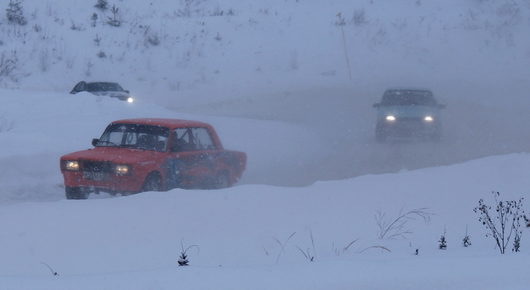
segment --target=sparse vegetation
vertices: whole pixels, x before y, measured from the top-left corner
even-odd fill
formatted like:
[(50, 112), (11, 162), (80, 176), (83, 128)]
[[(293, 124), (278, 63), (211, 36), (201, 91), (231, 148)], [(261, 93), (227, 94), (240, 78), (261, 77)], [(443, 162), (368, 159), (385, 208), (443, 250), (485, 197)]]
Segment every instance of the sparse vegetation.
[(93, 13), (90, 19), (91, 19), (91, 25), (92, 27), (96, 27), (97, 22), (98, 18), (98, 14), (97, 13)]
[(518, 252), (519, 250), (522, 232), (520, 227), (520, 223), (524, 218), (523, 199), (506, 201), (500, 199), (500, 192), (492, 192), (494, 202), (493, 207), (489, 205), (482, 199), (479, 200), (479, 205), (473, 209), (479, 216), (479, 222), (483, 224), (487, 230), (486, 237), (491, 237), (495, 242), (501, 254), (504, 254), (510, 242), (513, 234), (515, 237), (513, 251)]
[(14, 78), (13, 72), (17, 69), (18, 61), (18, 59), (16, 51), (11, 51), (10, 53), (2, 52), (0, 56), (0, 80), (4, 79), (5, 78)]
[(41, 264), (42, 264), (46, 267), (47, 267), (50, 272), (53, 276), (59, 276), (58, 272), (53, 269), (50, 265), (44, 262), (41, 262)]
[(358, 240), (359, 239), (354, 239), (356, 240), (353, 240), (344, 246), (340, 248), (337, 248), (333, 242), (332, 248), (333, 252), (336, 256), (340, 256), (348, 251), (352, 245), (356, 243)]
[(405, 211), (401, 210), (395, 218), (389, 219), (384, 212), (378, 211), (375, 216), (376, 223), (379, 230), (378, 237), (380, 239), (388, 239), (405, 238), (409, 235), (412, 234), (412, 230), (408, 227), (408, 223), (415, 220), (420, 219), (426, 223), (430, 221), (430, 219), (433, 214), (427, 210), (429, 208), (418, 208), (403, 212)]
[(17, 0), (10, 0), (8, 4), (8, 6), (6, 10), (6, 17), (9, 23), (17, 25), (26, 25), (27, 21), (24, 15), (23, 11), (22, 2)]
[(470, 236), (469, 236), (468, 232), (468, 228), (466, 225), (466, 229), (464, 238), (462, 239), (462, 243), (463, 247), (468, 247), (472, 245)]
[(439, 244), (438, 243), (438, 248), (441, 250), (446, 250), (447, 248), (446, 232), (445, 228), (444, 231), (440, 238), (438, 242)]
[(108, 17), (107, 24), (114, 27), (120, 27), (122, 23), (120, 13), (119, 8), (114, 5), (113, 5), (110, 11), (111, 11), (112, 15), (111, 17)]
[(307, 248), (303, 249), (301, 247), (297, 246), (297, 248), (302, 254), (309, 262), (314, 262), (315, 260), (316, 255), (316, 251), (314, 239), (312, 231), (310, 229), (309, 236), (310, 234), (311, 248)]
[(199, 246), (197, 245), (191, 245), (187, 247), (184, 247), (184, 245), (181, 241), (181, 249), (180, 254), (178, 258), (177, 262), (179, 266), (189, 266), (189, 258), (188, 251), (191, 249), (196, 248), (198, 252), (199, 250)]
[(352, 21), (355, 26), (360, 26), (368, 23), (367, 19), (366, 21), (365, 10), (363, 9), (356, 9), (353, 16)]
[(290, 239), (297, 233), (295, 232), (294, 231), (291, 235), (282, 242), (279, 239), (275, 238), (274, 239), (279, 246), (280, 246), (280, 250), (279, 250), (277, 255), (276, 258), (276, 264), (278, 264), (281, 256), (284, 252), (285, 254), (285, 248)]
[(94, 7), (102, 11), (106, 11), (108, 8), (108, 1), (106, 0), (97, 0), (96, 5), (95, 3)]

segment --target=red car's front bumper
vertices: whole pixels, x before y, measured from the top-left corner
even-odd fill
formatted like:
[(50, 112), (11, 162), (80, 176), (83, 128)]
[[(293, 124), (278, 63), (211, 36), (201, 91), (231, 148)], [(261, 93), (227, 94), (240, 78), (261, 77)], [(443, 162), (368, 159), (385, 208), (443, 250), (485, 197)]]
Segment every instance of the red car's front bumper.
[(106, 173), (98, 176), (90, 175), (81, 171), (71, 171), (63, 170), (64, 184), (67, 187), (75, 187), (88, 188), (108, 192), (137, 192), (141, 191), (143, 184), (143, 180), (132, 175), (126, 175), (122, 176), (110, 173)]

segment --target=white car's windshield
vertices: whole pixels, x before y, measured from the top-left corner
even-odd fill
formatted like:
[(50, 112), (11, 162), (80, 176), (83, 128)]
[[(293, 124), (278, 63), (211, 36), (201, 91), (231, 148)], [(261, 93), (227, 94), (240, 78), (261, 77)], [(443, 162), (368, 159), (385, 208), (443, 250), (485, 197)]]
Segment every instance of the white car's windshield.
[(408, 106), (412, 105), (425, 106), (435, 106), (436, 102), (431, 92), (430, 91), (416, 90), (388, 90), (384, 95), (381, 104), (384, 106)]

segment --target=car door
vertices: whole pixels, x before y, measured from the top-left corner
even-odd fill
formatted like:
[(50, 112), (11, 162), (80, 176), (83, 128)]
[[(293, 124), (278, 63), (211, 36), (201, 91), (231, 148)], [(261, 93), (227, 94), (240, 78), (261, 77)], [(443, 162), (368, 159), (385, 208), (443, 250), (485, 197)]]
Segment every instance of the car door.
[(215, 145), (207, 128), (199, 127), (188, 127), (186, 128), (177, 128), (172, 133), (172, 138), (171, 153), (168, 161), (169, 179), (169, 183), (175, 186), (202, 186), (214, 177), (217, 171), (217, 157), (220, 151)]

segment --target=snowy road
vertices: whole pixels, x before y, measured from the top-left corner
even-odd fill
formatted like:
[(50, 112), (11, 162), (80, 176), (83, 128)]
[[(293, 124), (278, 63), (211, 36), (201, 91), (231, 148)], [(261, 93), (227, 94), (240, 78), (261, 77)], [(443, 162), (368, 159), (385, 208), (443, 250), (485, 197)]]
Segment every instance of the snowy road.
[(287, 91), (270, 95), (261, 94), (251, 97), (222, 102), (191, 106), (173, 107), (176, 111), (182, 112), (278, 121), (295, 124), (304, 127), (313, 132), (318, 139), (308, 143), (301, 144), (299, 150), (312, 152), (304, 156), (311, 156), (311, 160), (293, 160), (288, 158), (281, 160), (274, 164), (263, 159), (262, 171), (251, 173), (244, 178), (243, 183), (259, 183), (279, 185), (306, 185), (318, 180), (342, 179), (367, 174), (392, 172), (457, 163), (486, 156), (518, 152), (527, 152), (530, 147), (530, 135), (521, 124), (530, 124), (530, 114), (526, 111), (530, 104), (523, 99), (509, 103), (500, 102), (496, 96), (481, 98), (470, 97), (456, 90), (450, 95), (438, 96), (440, 102), (448, 105), (444, 112), (444, 138), (440, 143), (426, 142), (416, 142), (404, 140), (378, 144), (374, 141), (375, 113), (371, 104), (379, 102), (381, 91), (369, 91), (365, 94), (355, 93), (353, 89), (322, 88), (311, 90)]

